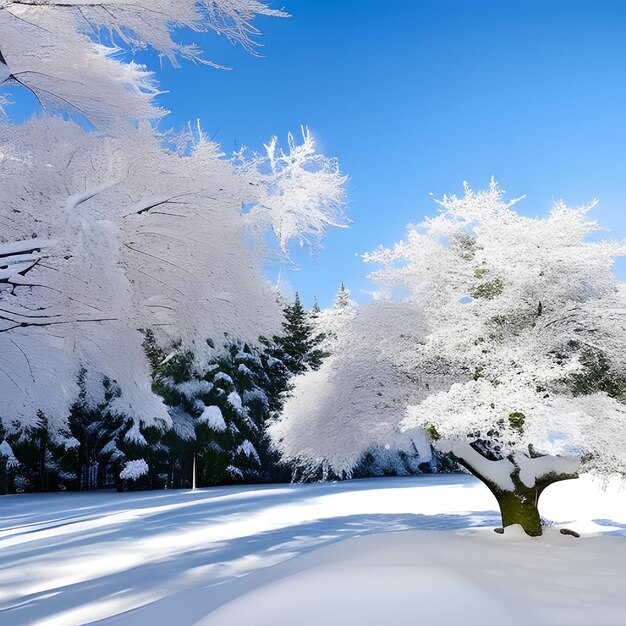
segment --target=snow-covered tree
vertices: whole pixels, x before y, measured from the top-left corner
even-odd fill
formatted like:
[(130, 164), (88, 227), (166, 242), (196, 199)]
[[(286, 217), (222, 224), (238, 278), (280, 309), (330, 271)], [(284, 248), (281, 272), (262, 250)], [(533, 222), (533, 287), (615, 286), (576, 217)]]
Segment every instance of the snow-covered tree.
[[(241, 205), (254, 206), (273, 180), (263, 172), (252, 186), (253, 168), (240, 175), (240, 155), (236, 164), (222, 157), (219, 147), (198, 131), (170, 139), (177, 142), (173, 150), (163, 150), (163, 139), (147, 128), (114, 137), (87, 132), (74, 124), (44, 117), (19, 126), (6, 126), (0, 151), (2, 205), (0, 219), (13, 241), (0, 249), (5, 265), (0, 278), (0, 417), (8, 428), (33, 426), (42, 411), (53, 427), (64, 428), (68, 410), (78, 395), (78, 372), (86, 370), (87, 397), (96, 404), (102, 399), (102, 377), (116, 382), (121, 392), (109, 407), (113, 413), (132, 415), (137, 427), (127, 431), (128, 438), (137, 435), (139, 424), (169, 423), (170, 418), (162, 401), (151, 392), (151, 373), (143, 351), (141, 329), (153, 328), (170, 341), (179, 339), (201, 359), (208, 348), (204, 338), (224, 335), (253, 340), (278, 326), (279, 309), (274, 292), (259, 272), (257, 255), (246, 245), (245, 228), (251, 217), (241, 215)], [(320, 162), (317, 154), (311, 168), (311, 183), (317, 195), (315, 173)], [(311, 208), (308, 200), (299, 208), (306, 213)], [(257, 167), (264, 165), (257, 156), (253, 157)]]
[(342, 282), (336, 295), (333, 303), (335, 308), (340, 309), (351, 307), (355, 306), (355, 302), (351, 298), (351, 292)]
[(293, 380), (293, 386), (280, 415), (268, 428), (274, 444), (284, 459), (316, 474), (319, 468), (328, 465), (336, 475), (349, 475), (371, 449), (394, 449), (412, 453), (417, 451), (423, 460), (430, 460), (430, 446), (422, 432), (401, 433), (399, 423), (410, 400), (420, 392), (420, 384), (394, 364), (394, 357), (401, 346), (418, 346), (425, 333), (425, 324), (421, 309), (415, 305), (386, 302), (357, 307), (349, 316), (341, 316), (342, 325), (333, 324), (334, 336), (329, 346), (331, 353), (317, 370), (308, 371)]
[(0, 494), (3, 495), (9, 493), (9, 481), (8, 472), (14, 467), (18, 465), (17, 458), (16, 460), (12, 447), (4, 438), (0, 443)]
[(237, 341), (231, 341), (218, 350), (202, 370), (195, 369), (193, 355), (177, 352), (169, 361), (163, 358), (166, 353), (155, 344), (152, 334), (148, 333), (146, 344), (155, 367), (155, 387), (166, 402), (172, 419), (172, 427), (161, 436), (158, 444), (166, 451), (162, 458), (149, 458), (149, 463), (166, 470), (168, 486), (187, 486), (191, 484), (192, 458), (196, 458), (197, 485), (203, 486), (244, 481), (249, 482), (268, 481), (278, 478), (280, 473), (275, 453), (270, 451), (265, 425), (277, 400), (275, 378), (283, 376), (283, 365), (262, 349)]
[(317, 333), (323, 337), (323, 339), (320, 345), (321, 349), (330, 354), (335, 351), (335, 345), (338, 335), (345, 331), (350, 320), (356, 315), (358, 304), (350, 298), (350, 291), (342, 281), (334, 299), (332, 307), (319, 311), (315, 314), (314, 327)]
[(222, 35), (250, 50), (255, 49), (254, 35), (259, 33), (252, 23), (256, 16), (285, 16), (281, 11), (269, 9), (267, 5), (257, 0), (0, 0), (0, 86), (20, 85), (33, 93), (41, 105), (49, 112), (59, 111), (88, 122), (97, 127), (114, 128), (133, 120), (148, 120), (164, 114), (152, 101), (158, 90), (153, 75), (126, 57), (137, 50), (150, 49), (175, 64), (181, 59), (204, 64), (215, 65), (205, 59), (200, 48), (194, 44), (185, 44), (173, 39), (173, 33), (182, 28), (197, 32), (212, 31)]
[[(437, 449), (452, 453), (457, 461), (488, 485), (499, 503), (504, 525), (519, 524), (531, 535), (542, 534), (537, 504), (541, 492), (555, 481), (576, 477), (579, 471), (626, 474), (626, 292), (612, 272), (615, 257), (626, 253), (623, 243), (597, 240), (598, 225), (587, 217), (592, 206), (573, 209), (557, 202), (547, 218), (530, 218), (517, 214), (494, 182), (487, 191), (475, 192), (466, 186), (465, 197), (443, 197), (438, 215), (409, 230), (407, 239), (390, 249), (381, 248), (365, 258), (383, 267), (372, 275), (382, 294), (402, 300), (397, 306), (419, 308), (407, 325), (415, 331), (396, 334), (399, 325), (392, 319), (377, 322), (394, 333), (386, 339), (393, 343), (382, 359), (393, 375), (410, 379), (408, 386), (381, 385), (380, 365), (368, 369), (367, 393), (380, 392), (379, 404), (395, 402), (408, 407), (402, 425), (406, 432), (427, 432)], [(288, 419), (276, 426), (275, 436), (284, 454), (316, 458), (322, 455), (339, 468), (351, 467), (360, 436), (381, 423), (375, 412), (356, 405), (348, 414), (352, 419), (331, 420), (330, 414), (311, 394), (331, 399), (342, 386), (336, 382), (342, 372), (325, 372), (331, 361), (305, 380), (285, 414), (297, 415), (309, 401), (312, 408), (299, 431)], [(320, 442), (320, 433), (332, 428), (332, 436)], [(367, 324), (372, 333), (377, 324)], [(394, 415), (406, 412), (397, 407)]]
[[(139, 461), (138, 454), (172, 426), (172, 415), (152, 389), (151, 371), (142, 346), (145, 330), (154, 328), (162, 345), (170, 343), (202, 362), (211, 351), (204, 339), (228, 335), (242, 341), (276, 330), (279, 312), (275, 294), (258, 270), (258, 256), (247, 244), (247, 231), (256, 230), (265, 244), (268, 230), (276, 234), (277, 249), (286, 255), (292, 239), (315, 246), (327, 226), (343, 223), (344, 182), (336, 161), (316, 153), (312, 135), (304, 130), (302, 145), (289, 138), (286, 152), (272, 139), (262, 154), (239, 153), (229, 160), (199, 129), (176, 134), (159, 134), (149, 123), (162, 114), (152, 99), (159, 91), (153, 76), (131, 60), (135, 51), (149, 48), (174, 63), (181, 59), (208, 64), (197, 46), (178, 42), (176, 30), (215, 31), (253, 51), (254, 17), (286, 15), (257, 0), (0, 0), (0, 86), (20, 85), (30, 90), (44, 108), (44, 115), (17, 127), (4, 119), (0, 125), (0, 190), (5, 201), (0, 211), (0, 421), (8, 436), (39, 437), (41, 459), (56, 445), (71, 457), (76, 439), (69, 434), (72, 427), (81, 435), (77, 463), (101, 463), (100, 441), (84, 423), (96, 414), (107, 415), (105, 450), (117, 463)], [(78, 123), (48, 116), (56, 111)], [(148, 458), (149, 478), (154, 483), (153, 464)], [(107, 395), (107, 384), (116, 391)]]

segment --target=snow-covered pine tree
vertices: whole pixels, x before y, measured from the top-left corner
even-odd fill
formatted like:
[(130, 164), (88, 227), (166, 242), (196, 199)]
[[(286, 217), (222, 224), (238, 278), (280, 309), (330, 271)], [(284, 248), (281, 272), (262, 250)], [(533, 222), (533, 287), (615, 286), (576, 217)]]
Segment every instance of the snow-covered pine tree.
[(316, 296), (314, 296), (310, 312), (311, 319), (315, 319), (320, 312), (321, 312), (321, 308), (320, 307)]
[(320, 342), (320, 348), (329, 355), (335, 351), (338, 337), (345, 329), (351, 320), (355, 316), (358, 306), (356, 302), (351, 299), (351, 292), (342, 282), (334, 298), (332, 307), (318, 311), (315, 315), (313, 323), (313, 327), (316, 334), (322, 338)]
[(0, 423), (0, 495), (4, 495), (15, 491), (14, 487), (14, 483), (12, 479), (12, 471), (18, 464), (11, 446), (6, 439), (6, 432)]
[(337, 293), (334, 299), (334, 307), (340, 309), (354, 305), (354, 303), (351, 299), (351, 291), (341, 282)]
[(72, 475), (72, 481), (64, 485), (67, 488), (88, 490), (113, 485), (121, 468), (124, 457), (118, 444), (125, 431), (131, 427), (132, 420), (111, 413), (109, 407), (111, 402), (120, 392), (118, 387), (105, 377), (102, 382), (104, 392), (101, 402), (94, 404), (88, 398), (86, 384), (86, 373), (83, 369), (79, 374), (78, 385), (80, 389), (78, 399), (71, 408), (67, 426), (78, 444), (66, 452), (69, 468), (68, 474)]
[(36, 492), (55, 491), (59, 489), (75, 488), (76, 477), (73, 460), (75, 448), (78, 444), (77, 440), (73, 438), (68, 430), (58, 430), (52, 427), (44, 414), (40, 414), (36, 423), (18, 431), (14, 431), (8, 435), (7, 440), (15, 457), (19, 462), (14, 464), (11, 474), (11, 484), (8, 492)]
[[(170, 451), (169, 470), (174, 479), (169, 486), (187, 486), (191, 484), (192, 458), (196, 457), (196, 484), (202, 486), (240, 482), (266, 482), (282, 478), (276, 453), (271, 451), (265, 429), (271, 410), (279, 401), (273, 394), (279, 391), (275, 378), (285, 377), (284, 368), (280, 362), (263, 351), (248, 344), (232, 340), (213, 355), (202, 372), (195, 371), (191, 366), (193, 359), (172, 353), (168, 356), (151, 346), (150, 351), (160, 362), (155, 369), (155, 388), (168, 404), (173, 426), (163, 434), (161, 442)], [(181, 358), (186, 362), (181, 368)]]
[(18, 464), (17, 460), (11, 447), (7, 440), (4, 437), (5, 433), (0, 425), (0, 495), (4, 495), (15, 492), (14, 479), (14, 471)]

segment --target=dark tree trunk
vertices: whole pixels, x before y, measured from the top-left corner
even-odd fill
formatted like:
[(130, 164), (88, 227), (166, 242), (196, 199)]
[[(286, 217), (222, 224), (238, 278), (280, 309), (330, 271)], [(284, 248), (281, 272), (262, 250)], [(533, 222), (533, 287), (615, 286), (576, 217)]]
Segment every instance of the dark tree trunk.
[(8, 477), (7, 462), (7, 458), (1, 455), (0, 456), (0, 495), (6, 495), (8, 492)]

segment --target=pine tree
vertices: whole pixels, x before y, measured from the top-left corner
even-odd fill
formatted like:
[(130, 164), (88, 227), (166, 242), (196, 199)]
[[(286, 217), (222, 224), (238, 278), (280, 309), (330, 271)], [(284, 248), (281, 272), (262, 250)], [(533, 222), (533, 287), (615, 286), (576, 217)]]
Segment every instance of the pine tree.
[(273, 357), (281, 359), (290, 375), (296, 375), (309, 370), (315, 370), (319, 368), (327, 353), (319, 347), (324, 338), (323, 334), (316, 333), (311, 318), (311, 314), (306, 311), (302, 305), (298, 294), (296, 293), (293, 304), (286, 306), (283, 310), (284, 320), (282, 324), (283, 332), (282, 336), (274, 336), (272, 342), (274, 346), (268, 348)]
[(109, 403), (119, 392), (118, 386), (107, 378), (103, 379), (103, 401), (94, 406), (87, 401), (86, 380), (87, 371), (83, 369), (79, 374), (78, 383), (80, 391), (78, 399), (71, 408), (68, 424), (71, 434), (79, 444), (71, 449), (66, 456), (65, 463), (74, 480), (69, 488), (82, 489), (92, 489), (113, 484), (116, 465), (122, 454), (115, 443), (124, 427), (124, 417), (112, 415), (109, 409)]
[(334, 307), (340, 309), (345, 308), (352, 305), (352, 302), (350, 298), (351, 292), (348, 288), (347, 289), (342, 281), (340, 287), (335, 297), (334, 302)]
[[(266, 433), (266, 423), (273, 411), (277, 411), (280, 405), (279, 395), (285, 387), (289, 374), (280, 360), (268, 354), (265, 349), (238, 341), (230, 341), (214, 353), (202, 371), (196, 370), (194, 354), (180, 351), (180, 346), (175, 345), (168, 351), (160, 349), (152, 334), (147, 333), (145, 347), (154, 370), (155, 391), (163, 397), (172, 420), (172, 426), (155, 439), (150, 429), (142, 428), (141, 433), (150, 444), (148, 449), (131, 451), (148, 462), (151, 487), (158, 486), (162, 482), (172, 487), (191, 486), (192, 464), (196, 459), (196, 483), (198, 487), (245, 482), (266, 482), (289, 479), (279, 464), (276, 453), (271, 451)], [(215, 350), (215, 344), (209, 340), (209, 345)]]

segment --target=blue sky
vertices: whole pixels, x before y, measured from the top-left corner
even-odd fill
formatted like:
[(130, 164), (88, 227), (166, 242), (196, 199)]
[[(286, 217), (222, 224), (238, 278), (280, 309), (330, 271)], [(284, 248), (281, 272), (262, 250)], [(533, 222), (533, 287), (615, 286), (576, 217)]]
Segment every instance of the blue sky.
[[(166, 122), (174, 126), (199, 118), (204, 128), (228, 151), (243, 143), (256, 149), (274, 133), (283, 141), (288, 131), (308, 124), (324, 152), (337, 157), (349, 178), (351, 228), (330, 232), (318, 257), (298, 253), (295, 258), (301, 269), (288, 277), (308, 304), (315, 293), (322, 305), (329, 305), (340, 280), (349, 285), (356, 300), (367, 301), (367, 268), (356, 255), (383, 243), (389, 245), (404, 236), (406, 225), (435, 210), (430, 193), (460, 192), (463, 179), (476, 188), (486, 186), (492, 174), (512, 196), (528, 195), (518, 209), (530, 215), (545, 214), (556, 197), (575, 205), (598, 198), (600, 202), (593, 215), (618, 238), (626, 238), (626, 2), (488, 0), (407, 0), (390, 3), (368, 0), (287, 0), (272, 5), (292, 13), (291, 19), (260, 19), (264, 58), (256, 58), (212, 35), (200, 40), (212, 60), (233, 67), (232, 72), (185, 65), (180, 69), (160, 68), (155, 58), (142, 59), (157, 71), (162, 87), (170, 92), (161, 96), (162, 105), (172, 111)], [(617, 273), (626, 279), (626, 263), (620, 262)]]

